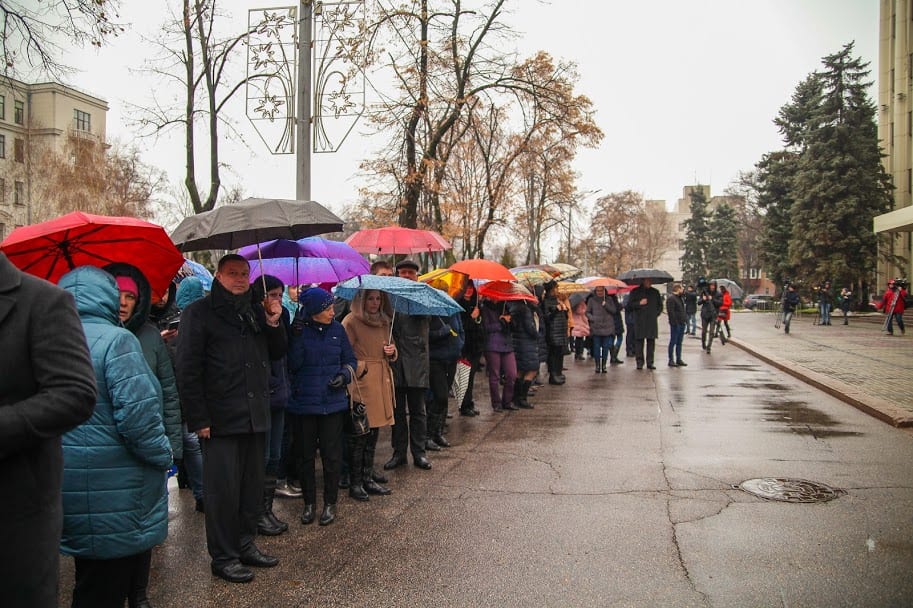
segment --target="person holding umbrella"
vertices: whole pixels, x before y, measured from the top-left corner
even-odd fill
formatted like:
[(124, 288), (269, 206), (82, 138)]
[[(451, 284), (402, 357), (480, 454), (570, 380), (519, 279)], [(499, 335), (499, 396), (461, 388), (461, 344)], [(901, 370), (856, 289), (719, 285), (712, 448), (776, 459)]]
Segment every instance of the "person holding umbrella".
[(618, 313), (617, 303), (615, 299), (609, 296), (605, 287), (600, 285), (595, 288), (594, 293), (588, 296), (586, 300), (586, 316), (589, 322), (590, 330), (593, 342), (592, 352), (595, 365), (595, 373), (607, 373), (607, 366), (610, 356), (614, 359), (616, 354), (614, 347), (615, 318)]
[[(429, 335), (429, 318), (424, 315), (398, 314), (393, 325), (393, 342), (397, 345), (399, 356), (393, 365), (396, 391), (395, 422), (392, 433), (393, 455), (384, 466), (384, 470), (391, 470), (406, 464), (406, 448), (411, 450), (414, 466), (426, 470), (433, 466), (426, 456), (427, 424), (425, 405), (425, 395), (430, 383)], [(419, 267), (416, 262), (407, 259), (398, 263), (395, 268), (398, 277), (411, 281), (417, 281)]]
[(370, 495), (389, 495), (391, 490), (375, 480), (374, 461), (380, 428), (393, 425), (394, 421), (395, 392), (391, 363), (397, 359), (398, 354), (395, 344), (389, 341), (393, 310), (387, 295), (378, 290), (360, 290), (351, 303), (350, 313), (342, 322), (358, 363), (353, 381), (355, 386), (353, 390), (364, 402), (371, 432), (367, 434), (350, 438), (350, 451), (351, 457), (349, 494), (357, 499), (364, 500)]
[(643, 369), (645, 361), (648, 369), (656, 369), (654, 364), (655, 342), (658, 336), (658, 325), (657, 320), (663, 309), (662, 299), (659, 291), (652, 287), (652, 279), (647, 277), (640, 280), (640, 285), (630, 292), (627, 306), (630, 311), (634, 313), (634, 323), (633, 327), (635, 347), (636, 366), (638, 370)]
[(188, 306), (182, 312), (176, 359), (178, 387), (189, 430), (196, 432), (203, 446), (206, 537), (213, 575), (234, 583), (249, 582), (255, 576), (247, 566), (274, 567), (279, 559), (262, 553), (254, 543), (263, 499), (265, 442), (269, 424), (270, 360), (279, 360), (287, 351), (286, 331), (281, 322), (281, 302), (271, 300), (265, 309), (252, 299), (249, 280), (250, 268), (248, 261), (237, 254), (229, 254), (220, 258), (210, 294)]

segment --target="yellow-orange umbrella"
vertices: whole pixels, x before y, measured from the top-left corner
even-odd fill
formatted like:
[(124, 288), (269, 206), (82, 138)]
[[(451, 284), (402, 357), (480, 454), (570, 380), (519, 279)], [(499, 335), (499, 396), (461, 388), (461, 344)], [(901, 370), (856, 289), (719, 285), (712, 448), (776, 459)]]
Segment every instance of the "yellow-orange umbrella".
[(462, 296), (470, 280), (468, 274), (458, 271), (445, 268), (433, 270), (418, 277), (418, 281), (426, 283), (437, 289), (445, 292), (452, 298), (456, 300)]

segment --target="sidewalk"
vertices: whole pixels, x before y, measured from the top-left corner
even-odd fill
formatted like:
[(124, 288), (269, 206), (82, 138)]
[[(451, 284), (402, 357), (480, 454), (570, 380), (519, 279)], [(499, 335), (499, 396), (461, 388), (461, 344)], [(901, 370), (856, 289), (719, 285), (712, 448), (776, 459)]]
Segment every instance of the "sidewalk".
[(895, 327), (895, 336), (888, 336), (882, 330), (883, 315), (878, 314), (850, 317), (849, 325), (844, 326), (842, 316), (833, 316), (831, 326), (813, 326), (814, 315), (808, 314), (792, 320), (790, 335), (774, 328), (776, 314), (772, 312), (735, 311), (730, 322), (733, 333), (732, 343), (780, 369), (882, 420), (899, 427), (913, 426), (913, 332), (903, 336)]

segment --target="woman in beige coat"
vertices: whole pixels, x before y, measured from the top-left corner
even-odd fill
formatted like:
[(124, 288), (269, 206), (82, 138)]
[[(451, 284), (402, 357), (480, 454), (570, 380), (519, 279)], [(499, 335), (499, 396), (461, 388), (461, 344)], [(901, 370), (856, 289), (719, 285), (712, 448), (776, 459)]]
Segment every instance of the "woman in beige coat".
[(345, 317), (342, 324), (346, 331), (358, 362), (355, 378), (349, 389), (352, 397), (365, 403), (371, 433), (360, 437), (352, 437), (350, 442), (351, 465), (349, 495), (357, 500), (368, 500), (368, 494), (385, 495), (392, 493), (390, 489), (382, 485), (387, 479), (373, 470), (373, 464), (380, 427), (391, 426), (394, 422), (394, 384), (390, 362), (396, 360), (398, 354), (390, 334), (392, 310), (388, 297), (382, 292), (375, 290), (360, 290), (351, 303), (351, 313)]

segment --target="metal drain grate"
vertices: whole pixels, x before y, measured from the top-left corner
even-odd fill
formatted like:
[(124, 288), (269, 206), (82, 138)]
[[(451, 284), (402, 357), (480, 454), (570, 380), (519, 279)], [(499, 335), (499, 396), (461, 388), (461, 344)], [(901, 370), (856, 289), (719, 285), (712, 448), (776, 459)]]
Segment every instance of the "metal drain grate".
[(844, 490), (834, 488), (824, 484), (801, 479), (777, 478), (757, 478), (747, 480), (741, 483), (737, 488), (764, 499), (795, 503), (812, 503), (827, 502), (845, 494)]

